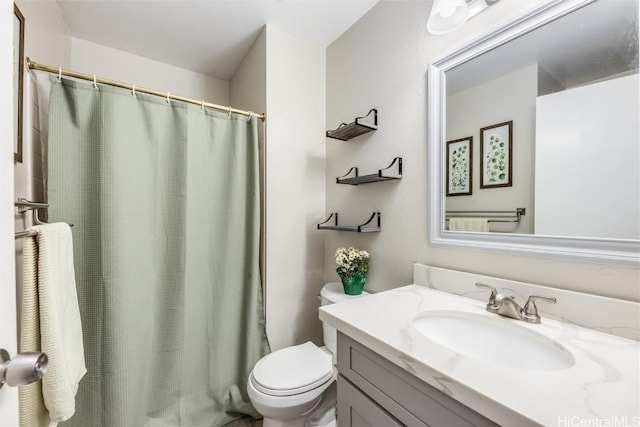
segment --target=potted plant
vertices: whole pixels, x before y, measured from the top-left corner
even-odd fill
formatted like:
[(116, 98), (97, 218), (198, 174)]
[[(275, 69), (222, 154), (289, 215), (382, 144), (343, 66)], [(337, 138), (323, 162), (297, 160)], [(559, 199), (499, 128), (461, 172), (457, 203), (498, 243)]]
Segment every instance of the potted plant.
[(345, 294), (352, 295), (361, 295), (366, 281), (366, 273), (368, 269), (370, 255), (367, 251), (358, 249), (351, 247), (347, 248), (341, 247), (336, 250), (335, 256), (338, 267), (336, 271), (342, 282)]

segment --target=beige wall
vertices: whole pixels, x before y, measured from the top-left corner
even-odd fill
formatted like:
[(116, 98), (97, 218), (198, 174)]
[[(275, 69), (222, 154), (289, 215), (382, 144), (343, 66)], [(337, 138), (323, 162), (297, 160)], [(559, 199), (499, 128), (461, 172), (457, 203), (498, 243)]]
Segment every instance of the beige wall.
[(68, 68), (71, 62), (70, 32), (62, 16), (61, 11), (56, 1), (31, 0), (14, 0), (25, 17), (26, 26), (25, 33), (25, 55), (37, 62)]
[(262, 113), (266, 110), (266, 67), (267, 63), (266, 52), (266, 26), (261, 32), (256, 40), (242, 61), (238, 68), (229, 82), (231, 103), (235, 108)]
[[(380, 291), (411, 283), (412, 264), (416, 262), (543, 285), (632, 300), (640, 300), (640, 269), (608, 264), (569, 262), (545, 259), (429, 247), (427, 241), (427, 210), (428, 202), (426, 72), (429, 62), (463, 43), (509, 22), (524, 12), (523, 7), (533, 8), (536, 2), (527, 3), (504, 0), (471, 20), (462, 30), (445, 36), (434, 36), (427, 33), (425, 22), (429, 12), (430, 2), (381, 2), (327, 49), (327, 127), (332, 128), (375, 107), (379, 109), (379, 130), (348, 142), (327, 140), (327, 171), (326, 184), (327, 212), (338, 211), (345, 223), (356, 223), (378, 209), (382, 214), (382, 232), (364, 235), (345, 232), (325, 232), (325, 281), (337, 279), (333, 257), (336, 247), (354, 245), (371, 252), (371, 268), (367, 290)], [(344, 174), (350, 166), (360, 166), (364, 170), (374, 170), (385, 166), (395, 154), (404, 157), (404, 178), (400, 181), (392, 181), (353, 187), (335, 185), (335, 177)]]
[[(235, 108), (262, 113), (266, 112), (266, 28), (265, 26), (230, 80), (230, 102)], [(265, 248), (266, 250), (265, 209), (265, 130), (266, 124), (261, 121), (258, 128), (260, 192), (260, 214), (261, 220), (260, 263), (261, 277), (263, 288), (263, 296), (265, 296), (266, 286), (266, 272), (265, 268), (266, 260)]]
[(75, 71), (98, 75), (98, 76), (133, 84), (143, 87), (196, 99), (203, 99), (208, 102), (224, 105), (229, 105), (229, 81), (215, 78), (133, 54), (72, 37), (71, 42), (71, 68)]
[(266, 26), (266, 101), (267, 105), (266, 192), (266, 277), (267, 331), (273, 350), (310, 340), (321, 343), (321, 327), (317, 312), (319, 304), (316, 297), (324, 283), (323, 235), (315, 229), (315, 224), (324, 216), (325, 148), (324, 132), (325, 116), (325, 49), (271, 25)]

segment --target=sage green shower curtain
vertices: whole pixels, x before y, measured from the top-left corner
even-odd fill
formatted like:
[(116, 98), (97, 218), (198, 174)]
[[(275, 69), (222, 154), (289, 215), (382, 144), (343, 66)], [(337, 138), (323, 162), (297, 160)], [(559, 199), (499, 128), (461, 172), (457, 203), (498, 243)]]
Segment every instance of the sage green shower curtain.
[(139, 94), (134, 97), (130, 91), (52, 78), (48, 164), (49, 220), (73, 223), (75, 265), (88, 373), (81, 382), (76, 401), (76, 414), (64, 427), (220, 426), (242, 415), (258, 416), (247, 397), (246, 382), (254, 363), (269, 351), (265, 332), (259, 266), (259, 208), (257, 120), (208, 110), (195, 106)]

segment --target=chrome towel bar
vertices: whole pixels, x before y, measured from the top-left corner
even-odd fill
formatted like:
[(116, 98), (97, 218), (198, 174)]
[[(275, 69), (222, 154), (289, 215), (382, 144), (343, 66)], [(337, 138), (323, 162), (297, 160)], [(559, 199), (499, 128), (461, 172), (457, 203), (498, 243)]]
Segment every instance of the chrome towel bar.
[[(46, 209), (50, 206), (48, 203), (36, 202), (31, 201), (24, 198), (20, 198), (14, 202), (14, 206), (18, 208), (18, 212), (22, 214), (30, 210), (34, 211), (33, 212), (33, 223), (36, 225), (42, 225), (47, 223), (42, 221), (41, 221), (37, 212), (41, 209)], [(33, 230), (24, 230), (22, 231), (15, 232), (15, 239), (18, 239), (28, 237), (35, 237), (37, 234), (37, 232)], [(73, 224), (67, 224), (71, 227), (73, 227)]]
[(449, 220), (449, 217), (465, 217), (474, 216), (488, 218), (488, 222), (492, 223), (496, 223), (500, 222), (505, 223), (516, 222), (520, 222), (521, 218), (526, 212), (526, 208), (517, 208), (514, 210), (497, 210), (493, 211), (489, 210), (453, 210), (445, 212), (446, 216), (445, 220)]

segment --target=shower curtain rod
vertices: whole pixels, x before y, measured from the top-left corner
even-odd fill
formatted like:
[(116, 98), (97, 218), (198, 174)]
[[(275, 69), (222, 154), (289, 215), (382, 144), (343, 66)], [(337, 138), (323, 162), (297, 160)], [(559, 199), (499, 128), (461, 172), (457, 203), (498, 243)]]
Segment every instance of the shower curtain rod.
[(174, 100), (198, 105), (226, 112), (234, 113), (246, 116), (254, 116), (263, 121), (265, 120), (265, 114), (241, 110), (226, 106), (215, 104), (171, 94), (168, 92), (162, 92), (137, 86), (132, 84), (126, 83), (98, 77), (91, 75), (63, 69), (41, 64), (26, 58), (26, 64), (29, 69), (39, 70), (60, 75), (89, 81), (127, 89), (137, 92), (163, 97)]

